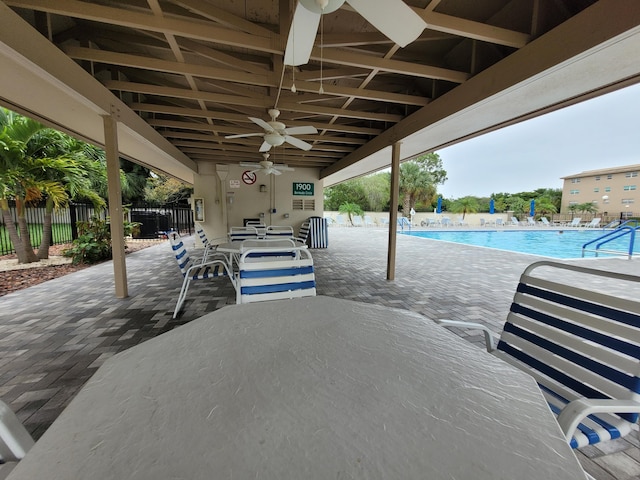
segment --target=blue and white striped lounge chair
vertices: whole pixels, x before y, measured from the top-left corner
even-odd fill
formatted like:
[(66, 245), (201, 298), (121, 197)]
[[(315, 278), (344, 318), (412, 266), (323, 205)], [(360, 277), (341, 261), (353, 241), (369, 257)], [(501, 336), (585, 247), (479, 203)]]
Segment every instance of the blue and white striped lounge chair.
[(300, 244), (303, 245), (307, 245), (308, 238), (309, 236), (310, 227), (310, 223), (308, 220), (303, 222), (300, 228), (298, 235), (295, 240)]
[[(632, 431), (640, 412), (640, 304), (638, 295), (628, 294), (640, 290), (640, 277), (548, 261), (541, 261), (528, 266), (522, 274), (499, 343), (495, 346), (492, 334), (484, 325), (450, 320), (438, 321), (445, 326), (478, 328), (484, 331), (488, 351), (534, 377), (571, 446), (576, 448), (625, 436)], [(598, 291), (585, 290), (584, 285), (599, 284), (608, 286)]]
[(15, 414), (4, 402), (0, 401), (0, 478), (6, 478), (10, 472), (31, 448), (34, 444), (34, 440)]
[(183, 277), (183, 282), (173, 315), (174, 319), (181, 309), (186, 297), (190, 283), (197, 280), (211, 279), (224, 276), (229, 277), (233, 284), (234, 278), (230, 273), (227, 261), (222, 259), (223, 257), (202, 263), (196, 262), (189, 255), (182, 239), (176, 232), (172, 232), (169, 236), (170, 244)]
[(256, 239), (260, 237), (259, 233), (256, 227), (250, 226), (245, 227), (230, 227), (229, 238), (230, 242), (243, 241), (249, 239)]
[(236, 284), (237, 304), (274, 300), (287, 299), (316, 295), (316, 287), (313, 260), (308, 249), (301, 247), (279, 249), (271, 248), (267, 249), (255, 248), (248, 249), (240, 256)]
[(203, 227), (199, 223), (195, 222), (195, 228), (196, 234), (204, 250), (203, 250), (199, 264), (205, 262), (214, 255), (216, 250), (217, 244), (226, 242), (228, 237), (221, 237), (217, 238), (212, 241), (209, 240)]
[(289, 226), (267, 226), (266, 229), (266, 238), (293, 238), (294, 235), (293, 228)]

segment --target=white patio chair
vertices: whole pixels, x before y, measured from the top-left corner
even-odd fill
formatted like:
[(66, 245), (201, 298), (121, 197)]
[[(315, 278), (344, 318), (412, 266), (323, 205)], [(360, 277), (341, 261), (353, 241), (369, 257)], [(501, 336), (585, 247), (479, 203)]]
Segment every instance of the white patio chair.
[(289, 299), (316, 295), (314, 266), (312, 257), (308, 249), (301, 247), (291, 247), (289, 248), (250, 248), (241, 255), (238, 264), (238, 271), (236, 283), (236, 304), (273, 300)]
[(361, 216), (359, 215), (354, 215), (352, 218), (352, 222), (353, 226), (358, 227), (364, 226), (363, 225), (363, 220)]
[[(438, 320), (443, 326), (480, 329), (484, 332), (487, 350), (503, 360), (533, 376), (536, 380), (570, 445), (576, 448), (624, 436), (630, 433), (638, 421), (640, 410), (640, 302), (627, 295), (615, 295), (618, 289), (625, 292), (636, 290), (640, 287), (640, 277), (548, 261), (541, 261), (528, 266), (523, 272), (499, 341), (496, 347), (492, 332), (483, 324), (446, 320)], [(583, 286), (597, 283), (614, 284), (619, 288), (607, 293), (586, 290)], [(538, 273), (535, 269), (547, 267), (546, 274)]]
[(590, 222), (585, 224), (584, 227), (587, 228), (597, 228), (599, 227), (601, 222), (601, 218), (593, 218)]
[(302, 245), (307, 245), (308, 238), (309, 236), (310, 227), (310, 223), (308, 220), (303, 222), (301, 226), (297, 236), (295, 240)]
[(4, 402), (0, 401), (0, 463), (0, 469), (0, 475), (7, 475), (17, 462), (22, 459), (34, 444), (34, 440), (22, 424), (15, 414)]
[(530, 226), (536, 226), (536, 221), (535, 223), (534, 217), (527, 217), (527, 225)]
[(368, 215), (363, 217), (365, 227), (371, 226), (375, 226), (375, 224), (370, 215), (369, 217)]
[(202, 263), (193, 260), (189, 255), (182, 239), (176, 232), (171, 232), (169, 236), (170, 244), (183, 277), (183, 282), (172, 318), (176, 318), (178, 313), (181, 309), (186, 297), (191, 281), (211, 279), (227, 276), (234, 284), (234, 278), (231, 274), (227, 258), (220, 254), (219, 258)]
[(250, 226), (244, 227), (230, 227), (229, 238), (230, 242), (242, 241), (248, 239), (256, 239), (260, 237), (259, 233), (256, 227)]
[(289, 226), (268, 226), (266, 229), (266, 238), (274, 238), (272, 237), (281, 238), (292, 238), (294, 235), (293, 228)]

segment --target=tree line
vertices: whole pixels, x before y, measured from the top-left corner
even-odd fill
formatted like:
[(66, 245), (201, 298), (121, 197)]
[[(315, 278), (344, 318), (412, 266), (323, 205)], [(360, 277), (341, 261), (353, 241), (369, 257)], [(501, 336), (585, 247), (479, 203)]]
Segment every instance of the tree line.
[[(437, 207), (439, 195), (437, 185), (443, 185), (448, 179), (440, 157), (435, 153), (428, 153), (401, 164), (399, 174), (399, 208), (403, 215), (408, 217), (412, 209), (418, 212), (433, 212)], [(441, 198), (441, 210), (464, 215), (468, 213), (489, 212), (492, 199), (495, 212), (512, 211), (516, 214), (528, 214), (531, 200), (535, 201), (536, 214), (540, 216), (551, 215), (560, 211), (562, 194), (562, 189), (539, 188), (533, 191), (513, 193), (500, 192), (492, 194), (488, 197), (466, 196), (459, 198)], [(390, 172), (381, 172), (340, 183), (324, 190), (324, 210), (345, 212), (349, 217), (360, 214), (364, 211), (382, 212), (390, 210), (390, 190), (391, 176)], [(592, 212), (595, 207), (590, 203), (582, 205), (574, 205), (569, 208), (575, 211)]]

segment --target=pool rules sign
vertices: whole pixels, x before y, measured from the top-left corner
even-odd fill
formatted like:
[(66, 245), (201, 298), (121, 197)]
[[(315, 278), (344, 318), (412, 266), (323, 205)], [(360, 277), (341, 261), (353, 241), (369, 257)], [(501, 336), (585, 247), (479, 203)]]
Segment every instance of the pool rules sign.
[(314, 196), (314, 183), (308, 182), (293, 182), (293, 196)]

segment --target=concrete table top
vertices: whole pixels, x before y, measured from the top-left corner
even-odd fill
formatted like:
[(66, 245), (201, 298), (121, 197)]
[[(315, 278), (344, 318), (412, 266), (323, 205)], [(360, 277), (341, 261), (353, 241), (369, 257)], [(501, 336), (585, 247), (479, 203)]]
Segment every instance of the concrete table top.
[(420, 315), (407, 311), (320, 296), (300, 299), (228, 306), (119, 354), (106, 361), (8, 478), (12, 480), (25, 479), (245, 479), (474, 479), (585, 479), (584, 474), (531, 377), (468, 343)]

